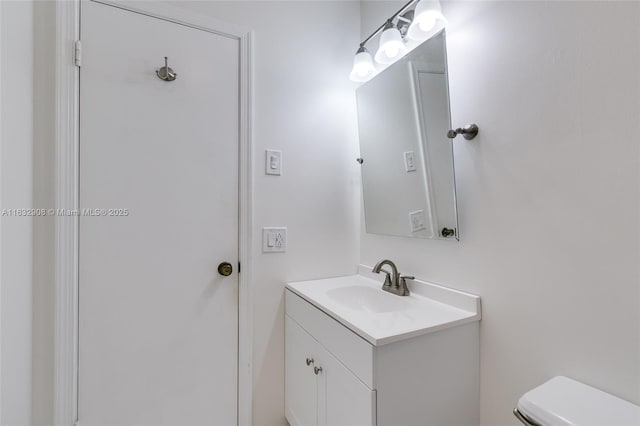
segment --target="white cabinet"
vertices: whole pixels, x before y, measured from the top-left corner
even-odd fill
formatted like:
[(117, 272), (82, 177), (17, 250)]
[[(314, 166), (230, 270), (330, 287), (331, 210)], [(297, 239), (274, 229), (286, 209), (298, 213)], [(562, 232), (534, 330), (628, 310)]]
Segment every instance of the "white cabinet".
[(286, 416), (292, 426), (357, 425), (374, 425), (375, 391), (371, 390), (343, 365), (287, 314), (285, 323), (286, 335)]
[(291, 426), (393, 426), (404, 425), (443, 426), (475, 426), (479, 421), (479, 330), (477, 321), (383, 345), (374, 345), (289, 289), (287, 288), (285, 314), (285, 415)]
[(286, 315), (285, 329), (286, 337), (285, 345), (286, 373), (285, 382), (286, 402), (286, 415), (291, 425), (318, 425), (318, 380), (314, 371), (317, 343), (314, 339)]

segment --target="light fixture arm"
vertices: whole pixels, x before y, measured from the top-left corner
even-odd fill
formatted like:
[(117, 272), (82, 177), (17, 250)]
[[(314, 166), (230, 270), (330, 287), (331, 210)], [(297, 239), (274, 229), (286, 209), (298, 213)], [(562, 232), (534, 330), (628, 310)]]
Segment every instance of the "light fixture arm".
[(400, 15), (407, 11), (411, 6), (418, 2), (418, 0), (411, 0), (407, 3), (387, 20), (381, 25), (372, 33), (359, 44), (363, 46), (374, 37), (382, 31), (384, 30), (388, 23), (388, 22), (392, 21)]
[[(405, 23), (409, 24), (413, 21), (411, 19), (407, 19), (405, 16), (405, 14), (401, 15), (400, 14), (397, 18), (399, 22), (401, 21)], [(410, 11), (405, 13), (408, 15), (409, 13), (412, 16), (413, 11)]]

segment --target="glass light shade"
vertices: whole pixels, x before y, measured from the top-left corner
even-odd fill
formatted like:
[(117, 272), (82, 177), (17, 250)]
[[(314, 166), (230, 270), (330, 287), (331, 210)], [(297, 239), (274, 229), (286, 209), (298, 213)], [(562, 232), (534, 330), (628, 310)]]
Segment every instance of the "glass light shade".
[(363, 82), (368, 80), (375, 74), (376, 70), (371, 57), (370, 53), (363, 47), (361, 47), (356, 54), (354, 58), (353, 67), (350, 76), (350, 80), (357, 82)]
[(399, 31), (396, 27), (389, 25), (381, 34), (379, 47), (375, 55), (375, 60), (381, 64), (390, 64), (403, 56), (407, 53), (407, 49), (402, 39), (402, 37)]
[(441, 11), (439, 0), (420, 0), (416, 6), (414, 12), (414, 17), (406, 35), (412, 40), (421, 41), (428, 39), (442, 30), (446, 26), (447, 22)]

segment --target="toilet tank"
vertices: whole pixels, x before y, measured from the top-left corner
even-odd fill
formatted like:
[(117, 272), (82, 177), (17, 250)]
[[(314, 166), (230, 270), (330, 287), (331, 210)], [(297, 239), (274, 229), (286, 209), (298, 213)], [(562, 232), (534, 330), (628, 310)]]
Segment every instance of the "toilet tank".
[(640, 407), (617, 397), (572, 379), (562, 376), (557, 376), (526, 393), (520, 398), (514, 413), (524, 424), (540, 426), (640, 426)]

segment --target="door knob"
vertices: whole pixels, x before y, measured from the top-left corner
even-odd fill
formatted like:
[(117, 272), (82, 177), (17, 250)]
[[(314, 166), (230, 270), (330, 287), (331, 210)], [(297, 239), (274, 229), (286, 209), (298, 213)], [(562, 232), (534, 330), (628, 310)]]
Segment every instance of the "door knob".
[(323, 370), (322, 367), (314, 367), (314, 371), (315, 375), (319, 375)]
[(233, 270), (232, 265), (228, 262), (223, 262), (218, 265), (218, 273), (223, 276), (228, 276), (232, 274)]
[(313, 364), (314, 363), (314, 359), (312, 358), (306, 358), (306, 365), (309, 366)]

